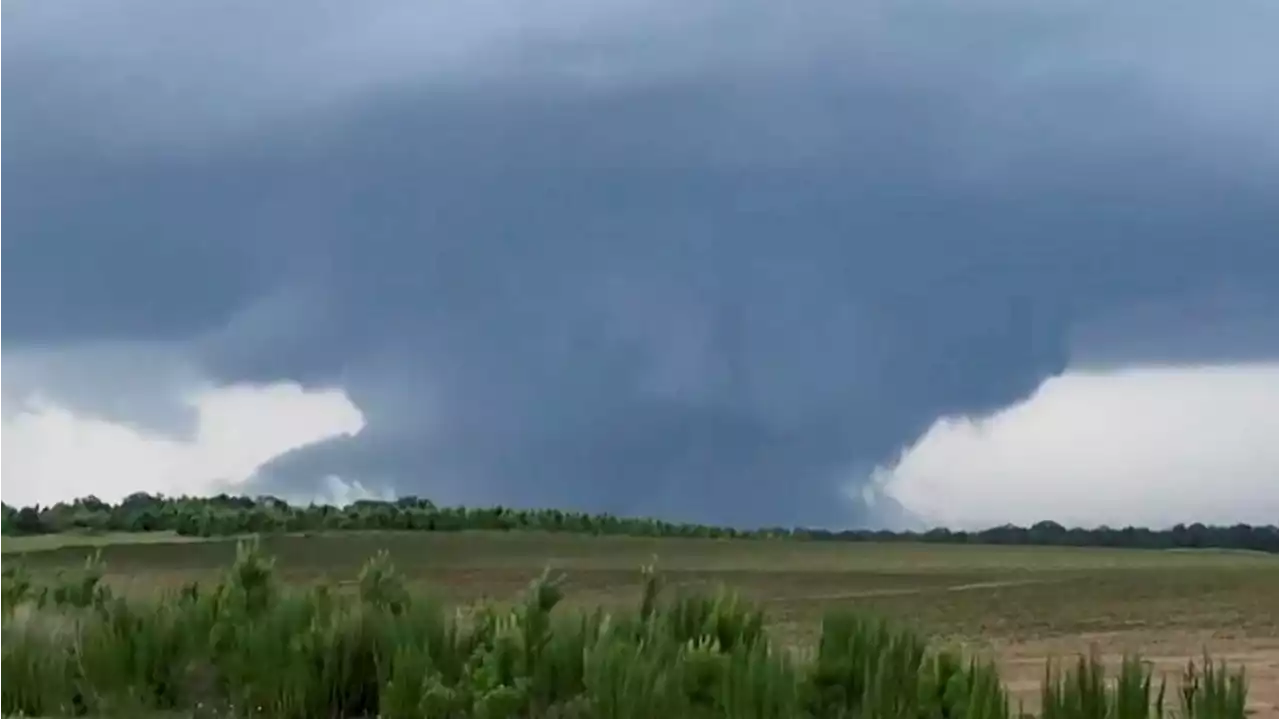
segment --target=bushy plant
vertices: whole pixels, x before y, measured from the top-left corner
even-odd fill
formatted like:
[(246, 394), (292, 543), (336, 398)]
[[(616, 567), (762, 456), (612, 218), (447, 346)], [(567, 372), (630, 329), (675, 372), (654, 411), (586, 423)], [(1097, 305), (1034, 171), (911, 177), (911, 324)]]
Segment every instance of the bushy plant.
[[(359, 574), (356, 593), (346, 594), (325, 587), (291, 588), (281, 583), (260, 544), (241, 543), (234, 563), (215, 586), (189, 585), (149, 601), (127, 601), (107, 591), (98, 559), (45, 592), (20, 570), (6, 571), (2, 707), (5, 716), (145, 715), (154, 712), (283, 719), (327, 717), (441, 718), (502, 717), (680, 719), (817, 719), (823, 717), (942, 719), (1000, 719), (1012, 716), (1009, 698), (993, 665), (929, 649), (916, 633), (845, 611), (827, 615), (812, 656), (802, 657), (769, 641), (762, 613), (726, 591), (663, 598), (653, 567), (644, 569), (644, 591), (634, 612), (566, 611), (561, 579), (544, 572), (513, 604), (482, 606), (468, 616), (450, 614), (430, 598), (410, 593), (387, 554), (375, 555)], [(1142, 719), (1175, 714), (1192, 719), (1244, 718), (1246, 689), (1243, 676), (1209, 660), (1188, 666), (1173, 703), (1138, 658), (1127, 658), (1116, 678), (1108, 678), (1097, 655), (1061, 671), (1052, 666), (1046, 673), (1041, 704), (1046, 719)]]

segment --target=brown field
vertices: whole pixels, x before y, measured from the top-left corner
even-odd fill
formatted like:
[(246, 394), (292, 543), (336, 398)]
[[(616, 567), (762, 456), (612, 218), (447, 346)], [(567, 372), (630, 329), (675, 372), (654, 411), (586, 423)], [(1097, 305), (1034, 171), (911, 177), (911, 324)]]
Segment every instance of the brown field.
[[(459, 603), (511, 597), (547, 566), (568, 576), (569, 604), (623, 606), (639, 597), (639, 566), (655, 561), (669, 586), (712, 589), (721, 584), (766, 607), (774, 635), (801, 649), (814, 637), (823, 611), (833, 607), (852, 607), (908, 623), (938, 642), (997, 657), (1011, 688), (1033, 707), (1046, 659), (1065, 658), (1094, 649), (1117, 661), (1124, 652), (1138, 652), (1171, 675), (1208, 650), (1216, 659), (1247, 667), (1252, 705), (1259, 716), (1277, 716), (1277, 557), (1213, 550), (1168, 552), (1138, 550), (631, 538), (558, 534), (466, 532), (462, 533), (358, 533), (269, 537), (262, 542), (284, 577), (293, 582), (351, 582), (364, 560), (380, 549), (389, 549), (398, 568), (420, 589)], [(21, 560), (38, 573), (81, 565), (87, 553), (100, 547), (113, 588), (136, 595), (214, 575), (234, 558), (234, 541), (179, 542), (117, 535), (97, 541), (71, 537), (4, 541), (5, 561)]]

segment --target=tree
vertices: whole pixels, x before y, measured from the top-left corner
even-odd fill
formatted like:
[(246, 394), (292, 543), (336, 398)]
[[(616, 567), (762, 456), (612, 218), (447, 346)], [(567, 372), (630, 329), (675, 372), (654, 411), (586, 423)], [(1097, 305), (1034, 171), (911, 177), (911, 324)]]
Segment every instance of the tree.
[(37, 507), (24, 507), (17, 511), (14, 523), (14, 529), (17, 534), (23, 534), (30, 535), (47, 533), (47, 528)]

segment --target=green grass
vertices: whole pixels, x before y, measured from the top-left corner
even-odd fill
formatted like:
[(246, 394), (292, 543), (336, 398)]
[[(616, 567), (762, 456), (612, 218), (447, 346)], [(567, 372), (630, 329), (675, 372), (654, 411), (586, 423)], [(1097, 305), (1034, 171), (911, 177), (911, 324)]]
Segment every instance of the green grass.
[(161, 544), (175, 544), (205, 541), (205, 538), (181, 536), (173, 532), (124, 533), (120, 532), (65, 532), (67, 533), (21, 536), (0, 536), (0, 553), (11, 554), (52, 550), (70, 547), (96, 547), (123, 544), (152, 543)]
[[(936, 554), (938, 549), (858, 547), (850, 556), (807, 552), (807, 547), (718, 544), (575, 543), (519, 535), (457, 537), (410, 552), (405, 536), (365, 536), (365, 542), (395, 546), (404, 574), (382, 552), (353, 572), (344, 590), (332, 584), (362, 544), (318, 538), (276, 538), (261, 545), (120, 545), (103, 548), (102, 558), (125, 560), (128, 571), (148, 570), (152, 589), (118, 596), (97, 562), (72, 572), (64, 567), (78, 552), (68, 548), (31, 553), (23, 569), (6, 561), (3, 642), (4, 713), (32, 715), (139, 715), (165, 711), (208, 716), (347, 717), (916, 717), (1011, 717), (1018, 708), (992, 663), (948, 653), (902, 623), (874, 618), (859, 601), (809, 598), (820, 607), (811, 642), (778, 635), (763, 610), (726, 591), (693, 591), (716, 577), (772, 576), (774, 591), (793, 590), (802, 574), (859, 577), (899, 604), (917, 596), (932, 600), (1043, 586), (1080, 572), (1113, 573), (1116, 580), (1148, 571), (1170, 575), (1259, 571), (1230, 562), (1226, 566), (1098, 552), (1091, 559), (1048, 551), (1031, 562), (1015, 551)], [(1138, 719), (1170, 712), (1189, 717), (1244, 717), (1246, 688), (1243, 671), (1202, 661), (1168, 687), (1135, 657), (1123, 663), (1117, 678), (1107, 679), (1102, 661), (1096, 657), (1046, 669), (1038, 702), (1045, 717)], [(550, 575), (537, 576), (516, 599), (451, 609), (459, 597), (432, 598), (430, 572), (472, 572), (483, 581), (488, 574), (523, 570), (553, 546), (561, 552), (549, 558), (577, 573), (618, 573), (629, 551), (668, 549), (685, 587), (662, 593), (660, 574), (631, 570), (632, 582), (608, 584), (616, 605), (606, 612), (592, 602), (561, 601), (575, 589)], [(154, 580), (178, 566), (204, 573), (204, 583), (175, 586)], [(983, 575), (1037, 580), (1018, 585)], [(184, 565), (165, 552), (188, 553)]]
[[(546, 567), (567, 572), (571, 602), (609, 607), (627, 604), (640, 588), (633, 568), (655, 561), (670, 582), (680, 587), (709, 589), (721, 583), (769, 609), (778, 626), (811, 640), (812, 628), (828, 608), (851, 608), (910, 622), (925, 634), (980, 639), (1024, 639), (1141, 628), (1166, 631), (1231, 632), (1273, 636), (1277, 622), (1276, 556), (1250, 553), (1176, 552), (1089, 548), (978, 546), (646, 538), (524, 532), (347, 532), (310, 536), (270, 536), (262, 540), (264, 550), (276, 557), (279, 574), (290, 583), (342, 582), (354, 576), (365, 559), (383, 549), (391, 552), (409, 584), (429, 586), (444, 600), (456, 603), (513, 595)], [(136, 542), (129, 535), (110, 545), (48, 547), (21, 555), (21, 561), (39, 575), (80, 566), (88, 553), (100, 549), (109, 571), (107, 581), (119, 592), (136, 595), (215, 576), (235, 558), (235, 541), (213, 540), (196, 543)]]
[[(612, 568), (657, 554), (673, 567), (707, 570), (777, 570), (784, 563), (792, 568), (819, 571), (895, 571), (1013, 570), (1031, 572), (1069, 570), (1276, 567), (1277, 556), (1243, 551), (1198, 550), (1168, 551), (1098, 548), (894, 543), (856, 543), (610, 536), (595, 536), (565, 533), (470, 531), (444, 533), (351, 531), (330, 533), (265, 535), (261, 542), (285, 563), (302, 568), (359, 565), (370, 549), (389, 548), (415, 553), (409, 563), (422, 567), (524, 567), (550, 559), (576, 569)], [(7, 553), (42, 551), (55, 553), (47, 561), (55, 564), (84, 554), (83, 547), (100, 547), (125, 562), (162, 566), (178, 561), (184, 566), (219, 566), (234, 555), (237, 538), (194, 538), (156, 532), (129, 534), (67, 534), (2, 538)]]

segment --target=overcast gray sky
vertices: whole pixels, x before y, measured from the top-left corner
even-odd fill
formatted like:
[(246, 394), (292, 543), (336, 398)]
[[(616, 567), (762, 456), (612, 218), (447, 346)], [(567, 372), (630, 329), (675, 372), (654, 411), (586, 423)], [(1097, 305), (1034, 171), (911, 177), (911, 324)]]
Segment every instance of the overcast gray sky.
[[(834, 524), (902, 521), (883, 485), (884, 471), (964, 488), (983, 460), (922, 462), (939, 427), (1086, 389), (1044, 382), (1065, 372), (1180, 367), (1190, 374), (1159, 374), (1169, 392), (1197, 393), (1195, 368), (1243, 372), (1247, 410), (1220, 411), (1215, 425), (1248, 428), (1277, 411), (1275, 2), (1100, 2), (582, 2), (354, 3), (24, 2), (2, 6), (9, 323), (4, 323), (5, 476), (35, 486), (63, 462), (95, 456), (105, 486), (203, 487), (200, 466), (255, 492), (322, 493), (338, 479), (377, 492), (424, 494), (446, 501), (568, 506), (723, 522)], [(1249, 446), (1239, 511), (1275, 497), (1277, 446), (1264, 438)], [(1018, 486), (1071, 488), (1071, 481), (1027, 461)], [(249, 442), (227, 413), (263, 415), (280, 410)], [(1220, 438), (1182, 424), (1183, 442), (1220, 447)], [(882, 493), (869, 507), (862, 488)]]

